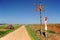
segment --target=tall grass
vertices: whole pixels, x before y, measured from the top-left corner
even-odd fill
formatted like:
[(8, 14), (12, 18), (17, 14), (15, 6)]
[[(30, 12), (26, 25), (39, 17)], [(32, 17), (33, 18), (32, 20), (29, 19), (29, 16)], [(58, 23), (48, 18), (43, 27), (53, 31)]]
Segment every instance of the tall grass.
[(13, 31), (14, 30), (7, 30), (5, 31), (0, 31), (0, 38)]
[(27, 25), (26, 28), (32, 39), (33, 40), (39, 40), (36, 35), (36, 32), (32, 29), (28, 26), (30, 25)]

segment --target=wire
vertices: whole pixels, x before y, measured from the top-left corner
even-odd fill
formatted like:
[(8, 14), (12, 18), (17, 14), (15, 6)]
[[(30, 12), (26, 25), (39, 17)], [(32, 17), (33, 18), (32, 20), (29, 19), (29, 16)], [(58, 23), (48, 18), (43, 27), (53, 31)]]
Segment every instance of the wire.
[(44, 7), (44, 16), (46, 16), (46, 0), (45, 0)]

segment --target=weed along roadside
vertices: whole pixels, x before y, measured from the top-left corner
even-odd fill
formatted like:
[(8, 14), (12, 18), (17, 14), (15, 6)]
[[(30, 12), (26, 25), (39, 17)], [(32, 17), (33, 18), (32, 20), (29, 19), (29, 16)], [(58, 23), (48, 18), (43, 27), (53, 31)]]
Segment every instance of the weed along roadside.
[(27, 25), (25, 26), (28, 32), (28, 33), (32, 39), (33, 40), (41, 40), (37, 38), (39, 37), (36, 36), (36, 31), (35, 31), (32, 29), (31, 29), (29, 25)]
[(11, 32), (12, 32), (19, 28), (21, 25), (13, 25), (14, 29), (13, 30), (9, 29), (8, 30), (6, 25), (2, 25), (1, 27), (0, 25), (0, 38), (3, 37)]

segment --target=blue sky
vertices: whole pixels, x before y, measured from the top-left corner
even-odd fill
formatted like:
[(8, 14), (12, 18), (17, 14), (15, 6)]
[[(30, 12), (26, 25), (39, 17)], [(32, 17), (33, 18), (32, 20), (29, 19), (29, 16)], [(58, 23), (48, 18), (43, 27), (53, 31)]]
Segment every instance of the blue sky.
[[(13, 24), (39, 24), (40, 23), (40, 19), (39, 16), (40, 16), (39, 12), (35, 12), (36, 7), (33, 5), (39, 2), (39, 0), (38, 1), (34, 0), (0, 0), (0, 23), (4, 23)], [(48, 16), (48, 21), (49, 19), (48, 23), (60, 23), (60, 0), (46, 0), (46, 3), (45, 0), (43, 0), (43, 3), (47, 4), (46, 5), (46, 13), (44, 14), (45, 13), (42, 14), (43, 18), (43, 24), (44, 22), (44, 15)]]

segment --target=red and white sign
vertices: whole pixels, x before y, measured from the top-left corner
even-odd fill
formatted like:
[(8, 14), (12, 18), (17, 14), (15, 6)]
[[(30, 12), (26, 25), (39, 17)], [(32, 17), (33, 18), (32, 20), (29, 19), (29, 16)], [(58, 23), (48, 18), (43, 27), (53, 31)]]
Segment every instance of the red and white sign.
[(48, 21), (48, 17), (46, 15), (45, 17), (45, 21)]

